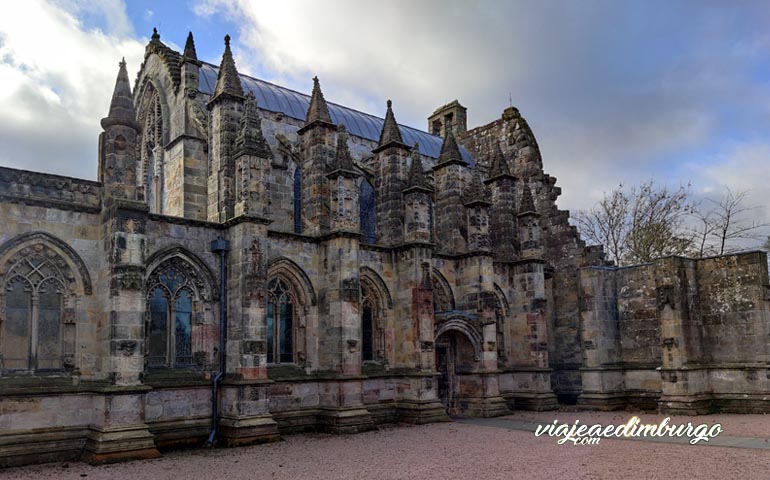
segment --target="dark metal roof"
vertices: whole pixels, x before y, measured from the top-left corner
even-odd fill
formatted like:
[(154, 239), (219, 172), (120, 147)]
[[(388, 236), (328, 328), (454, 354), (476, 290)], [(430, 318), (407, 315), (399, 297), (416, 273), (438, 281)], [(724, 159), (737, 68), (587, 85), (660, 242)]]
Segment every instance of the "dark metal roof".
[[(280, 113), (299, 120), (305, 120), (310, 101), (310, 96), (299, 92), (242, 74), (239, 74), (244, 90), (254, 92), (259, 108)], [(382, 118), (332, 103), (327, 102), (332, 121), (337, 124), (345, 125), (349, 133), (372, 141), (377, 142), (384, 122)], [(408, 126), (399, 125), (404, 143), (410, 146), (417, 142), (420, 147), (420, 153), (438, 159), (443, 140), (442, 138)], [(218, 67), (204, 62), (200, 69), (199, 91), (211, 95), (216, 84), (218, 72)], [(464, 160), (470, 164), (474, 163), (472, 157), (465, 149), (461, 147), (461, 153)]]

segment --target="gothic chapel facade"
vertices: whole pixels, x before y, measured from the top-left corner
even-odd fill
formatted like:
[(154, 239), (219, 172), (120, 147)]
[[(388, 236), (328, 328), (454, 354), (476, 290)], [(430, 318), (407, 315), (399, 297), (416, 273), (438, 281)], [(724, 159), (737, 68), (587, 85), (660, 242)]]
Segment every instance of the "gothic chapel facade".
[[(227, 37), (220, 66), (199, 61), (191, 33), (181, 54), (164, 45), (155, 31), (133, 87), (122, 61), (108, 114), (100, 124), (98, 182), (0, 167), (0, 283), (0, 466), (81, 457), (95, 463), (158, 456), (158, 448), (216, 440), (219, 444), (238, 445), (271, 440), (296, 431), (360, 432), (388, 422), (421, 423), (447, 421), (454, 415), (497, 416), (519, 409), (552, 409), (565, 402), (593, 408), (651, 407), (686, 413), (713, 411), (767, 411), (770, 320), (764, 254), (755, 253), (701, 260), (673, 258), (629, 269), (606, 267), (599, 248), (586, 247), (555, 202), (561, 191), (544, 171), (537, 142), (525, 119), (511, 106), (490, 124), (467, 130), (465, 108), (456, 101), (438, 108), (428, 119), (429, 133), (398, 124), (390, 100), (382, 119), (326, 101), (316, 78), (310, 96), (237, 73)], [(734, 320), (746, 328), (727, 328)]]

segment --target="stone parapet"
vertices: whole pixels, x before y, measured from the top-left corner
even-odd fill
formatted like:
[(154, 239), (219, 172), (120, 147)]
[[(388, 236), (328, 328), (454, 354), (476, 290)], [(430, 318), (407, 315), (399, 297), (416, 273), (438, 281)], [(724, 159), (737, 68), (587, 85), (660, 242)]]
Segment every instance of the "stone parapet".
[(61, 209), (94, 212), (98, 212), (101, 207), (102, 187), (100, 183), (92, 181), (44, 173), (34, 172), (4, 167), (0, 167), (0, 201), (61, 208)]

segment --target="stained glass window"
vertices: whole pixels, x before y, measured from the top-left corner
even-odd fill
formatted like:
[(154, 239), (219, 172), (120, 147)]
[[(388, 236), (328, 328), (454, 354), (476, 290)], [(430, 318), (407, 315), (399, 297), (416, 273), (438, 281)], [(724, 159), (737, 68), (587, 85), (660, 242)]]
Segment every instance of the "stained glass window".
[(54, 252), (43, 245), (36, 245), (29, 250), (21, 252), (10, 268), (5, 286), (5, 317), (0, 334), (0, 357), (2, 361), (0, 368), (7, 370), (58, 370), (63, 367), (62, 322), (64, 286), (64, 277), (61, 268), (65, 268), (63, 260)]
[(192, 365), (192, 326), (191, 322), (192, 314), (192, 298), (187, 290), (181, 290), (176, 302), (175, 317), (175, 363), (178, 365)]
[(62, 312), (62, 293), (58, 282), (50, 280), (41, 285), (39, 292), (37, 347), (37, 370), (52, 370), (61, 368), (62, 352), (61, 332), (62, 328), (61, 316)]
[(1, 349), (4, 369), (13, 370), (22, 370), (30, 368), (30, 343), (32, 312), (32, 293), (28, 283), (19, 278), (10, 282), (7, 288), (5, 300), (6, 316), (3, 326)]
[(189, 270), (182, 265), (183, 260), (173, 259), (166, 264), (162, 265), (150, 276), (149, 285), (147, 332), (147, 353), (146, 362), (148, 367), (187, 367), (193, 365), (193, 349), (192, 345), (193, 329), (193, 307), (196, 296)]

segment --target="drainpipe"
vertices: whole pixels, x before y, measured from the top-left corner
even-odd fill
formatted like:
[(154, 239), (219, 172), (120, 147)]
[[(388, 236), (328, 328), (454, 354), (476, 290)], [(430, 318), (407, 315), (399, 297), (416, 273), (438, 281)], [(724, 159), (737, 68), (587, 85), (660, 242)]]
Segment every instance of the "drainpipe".
[(211, 242), (211, 251), (214, 253), (219, 253), (220, 259), (220, 334), (219, 357), (219, 371), (212, 380), (212, 410), (211, 429), (210, 434), (206, 443), (206, 447), (213, 447), (218, 431), (218, 416), (219, 384), (225, 375), (226, 369), (227, 316), (227, 253), (229, 249), (227, 241), (220, 236), (215, 240)]

